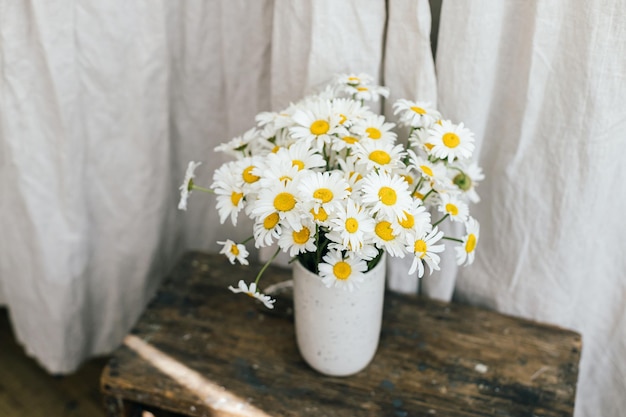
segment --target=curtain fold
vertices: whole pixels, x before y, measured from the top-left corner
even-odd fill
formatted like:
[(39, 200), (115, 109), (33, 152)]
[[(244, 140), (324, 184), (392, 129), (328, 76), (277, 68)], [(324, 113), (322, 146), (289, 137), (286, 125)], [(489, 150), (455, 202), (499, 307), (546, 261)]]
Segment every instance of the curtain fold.
[(626, 211), (626, 169), (618, 156), (626, 143), (626, 24), (626, 5), (622, 2), (505, 2), (476, 1), (471, 3), (443, 2), (437, 59), (439, 103), (441, 111), (463, 121), (476, 132), (479, 161), (487, 175), (479, 190), (482, 200), (475, 211), (482, 228), (475, 265), (458, 271), (455, 295), (458, 300), (577, 330), (584, 336), (575, 416), (618, 416), (625, 407), (626, 379), (626, 279), (625, 242), (626, 224), (614, 215)]
[[(429, 102), (435, 107), (437, 103), (437, 91), (434, 62), (431, 47), (431, 19), (430, 6), (428, 0), (388, 0), (387, 5), (387, 18), (383, 66), (384, 70), (383, 85), (390, 87), (390, 96), (385, 102), (384, 113), (389, 120), (395, 120), (392, 106), (395, 101), (402, 98), (412, 100)], [(409, 275), (408, 272), (413, 261), (411, 257), (388, 259), (387, 274), (388, 287), (395, 291), (415, 294), (420, 291), (420, 283), (426, 282), (417, 278), (417, 271)], [(456, 269), (454, 259), (452, 263), (444, 261), (445, 265), (444, 269), (451, 268)], [(451, 290), (449, 294), (439, 294), (439, 298), (450, 298)], [(408, 131), (404, 128), (401, 132), (407, 137)], [(452, 279), (445, 281), (454, 283)]]
[(141, 311), (175, 253), (174, 195), (170, 191), (175, 185), (169, 159), (167, 80), (164, 9), (160, 3), (149, 2), (94, 5), (87, 2), (74, 1), (54, 2), (34, 1), (30, 2), (4, 2), (0, 31), (2, 62), (1, 161), (0, 268), (3, 290), (18, 340), (49, 372), (62, 373), (73, 370), (86, 357), (107, 352), (116, 346)]

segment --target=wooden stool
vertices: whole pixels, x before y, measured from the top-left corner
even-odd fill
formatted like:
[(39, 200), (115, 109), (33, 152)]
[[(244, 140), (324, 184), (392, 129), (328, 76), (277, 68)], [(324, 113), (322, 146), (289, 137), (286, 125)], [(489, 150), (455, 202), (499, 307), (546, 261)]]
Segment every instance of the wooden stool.
[[(242, 279), (250, 283), (261, 266), (232, 266), (220, 255), (190, 252), (183, 257), (120, 348), (114, 352), (101, 377), (101, 387), (109, 416), (140, 416), (143, 409), (157, 416), (396, 416), (436, 416), (455, 417), (490, 416), (573, 416), (581, 337), (575, 332), (456, 303), (444, 303), (419, 297), (386, 293), (383, 324), (379, 348), (373, 362), (359, 374), (344, 378), (325, 377), (308, 367), (297, 351), (288, 299), (278, 299), (276, 311), (267, 310), (248, 297), (231, 293), (227, 288)], [(271, 266), (263, 276), (262, 287), (290, 279), (290, 271)]]

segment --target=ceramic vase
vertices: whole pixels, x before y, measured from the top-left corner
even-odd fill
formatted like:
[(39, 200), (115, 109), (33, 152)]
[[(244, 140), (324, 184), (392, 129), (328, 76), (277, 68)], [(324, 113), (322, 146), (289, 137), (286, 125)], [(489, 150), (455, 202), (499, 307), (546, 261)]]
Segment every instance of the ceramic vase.
[(334, 376), (348, 376), (363, 370), (372, 360), (376, 352), (380, 336), (385, 287), (386, 255), (383, 255), (377, 265), (365, 274), (365, 280), (352, 292), (336, 287), (327, 288), (318, 275), (308, 270), (298, 262), (294, 263), (293, 271), (295, 330), (298, 348), (305, 361), (314, 369), (325, 375)]

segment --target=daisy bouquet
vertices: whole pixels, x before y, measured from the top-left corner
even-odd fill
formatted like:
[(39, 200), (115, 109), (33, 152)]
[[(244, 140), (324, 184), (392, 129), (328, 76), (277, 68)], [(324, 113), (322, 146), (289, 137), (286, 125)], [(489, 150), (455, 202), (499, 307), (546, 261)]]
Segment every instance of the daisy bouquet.
[[(282, 250), (319, 276), (328, 287), (337, 286), (352, 291), (364, 280), (364, 273), (375, 266), (384, 252), (393, 257), (413, 257), (410, 273), (423, 277), (426, 265), (431, 272), (439, 269), (440, 255), (446, 248), (445, 241), (454, 246), (458, 265), (472, 264), (479, 235), (479, 223), (469, 214), (469, 204), (479, 200), (475, 187), (484, 177), (479, 166), (472, 162), (474, 135), (463, 125), (446, 119), (428, 103), (401, 99), (393, 104), (397, 124), (370, 110), (366, 103), (388, 96), (388, 89), (373, 83), (369, 75), (339, 75), (318, 94), (308, 96), (278, 112), (264, 112), (256, 115), (256, 127), (214, 149), (232, 155), (233, 160), (225, 163), (214, 172), (213, 182), (207, 190), (192, 182), (198, 162), (190, 162), (181, 189), (180, 209), (186, 209), (188, 196), (195, 190), (215, 193), (221, 223), (230, 220), (235, 227), (239, 216), (245, 213), (253, 222), (252, 234), (247, 240), (238, 243), (228, 239), (219, 243), (231, 263), (248, 264), (246, 244), (252, 240), (256, 249), (276, 245), (276, 251), (251, 283), (240, 282), (232, 291), (246, 293), (260, 300), (270, 309), (275, 301), (259, 291), (258, 284), (263, 271)], [(439, 226), (445, 221), (461, 224), (465, 232), (460, 236), (446, 236)], [(398, 124), (409, 134), (401, 142), (395, 129)]]

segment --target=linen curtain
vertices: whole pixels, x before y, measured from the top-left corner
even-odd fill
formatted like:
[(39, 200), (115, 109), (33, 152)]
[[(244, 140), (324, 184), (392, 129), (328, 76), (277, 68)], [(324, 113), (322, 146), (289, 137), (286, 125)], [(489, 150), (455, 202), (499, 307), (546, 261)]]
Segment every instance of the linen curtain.
[(475, 264), (457, 271), (455, 294), (459, 300), (577, 330), (584, 335), (575, 416), (623, 416), (626, 403), (626, 223), (619, 216), (626, 211), (626, 166), (621, 155), (626, 142), (626, 5), (624, 1), (523, 1), (495, 2), (481, 1), (464, 2), (443, 1), (437, 51), (438, 107), (452, 118), (465, 121), (476, 133), (480, 162), (487, 175), (479, 190), (482, 200), (475, 212), (481, 224), (481, 241)]
[(188, 160), (204, 162), (197, 171), (197, 184), (210, 184), (213, 170), (224, 160), (212, 148), (251, 127), (257, 112), (282, 108), (339, 72), (368, 72), (393, 90), (384, 107), (391, 118), (390, 102), (401, 97), (432, 101), (452, 120), (462, 121), (476, 133), (478, 159), (487, 177), (477, 190), (483, 200), (471, 210), (483, 228), (474, 265), (456, 270), (453, 259), (444, 259), (443, 273), (420, 279), (406, 276), (407, 263), (391, 263), (388, 284), (397, 290), (462, 301), (582, 331), (583, 347), (576, 416), (616, 416), (626, 405), (626, 331), (625, 224), (618, 215), (626, 209), (626, 171), (618, 155), (626, 140), (626, 12), (621, 1), (597, 2), (443, 2), (435, 70), (430, 43), (431, 15), (427, 0), (308, 1), (266, 0), (162, 1), (0, 0), (0, 297), (8, 306), (17, 337), (50, 373), (73, 371), (85, 358), (112, 350), (132, 325), (183, 248), (217, 251), (216, 240), (246, 238), (251, 225), (241, 218), (238, 227), (220, 225), (212, 195), (191, 196), (188, 212), (177, 212), (178, 187)]

